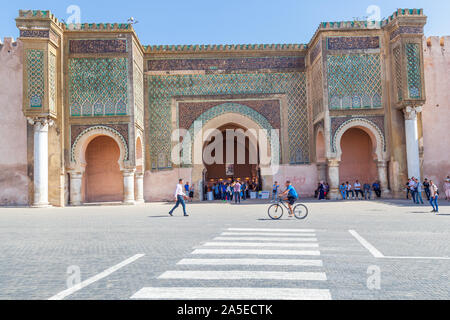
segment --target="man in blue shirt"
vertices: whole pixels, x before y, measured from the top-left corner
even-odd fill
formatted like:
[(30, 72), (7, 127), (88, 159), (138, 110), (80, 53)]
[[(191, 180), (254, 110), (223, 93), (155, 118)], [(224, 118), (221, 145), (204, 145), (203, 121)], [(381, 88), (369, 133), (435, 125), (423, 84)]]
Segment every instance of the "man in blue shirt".
[(290, 212), (290, 217), (293, 217), (294, 215), (292, 206), (294, 205), (298, 198), (298, 194), (294, 187), (292, 186), (290, 181), (287, 181), (286, 184), (286, 189), (281, 195), (281, 197), (287, 196), (288, 197), (284, 199), (288, 201), (288, 205)]

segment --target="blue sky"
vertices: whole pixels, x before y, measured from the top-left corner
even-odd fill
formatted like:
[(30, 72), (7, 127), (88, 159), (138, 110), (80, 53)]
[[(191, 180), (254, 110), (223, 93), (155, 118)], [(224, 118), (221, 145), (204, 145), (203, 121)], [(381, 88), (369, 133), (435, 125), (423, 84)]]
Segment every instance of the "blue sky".
[(81, 10), (81, 22), (126, 22), (129, 17), (134, 17), (140, 22), (134, 26), (142, 44), (231, 44), (264, 43), (308, 43), (321, 21), (344, 21), (367, 16), (366, 10), (371, 5), (378, 5), (381, 10), (381, 17), (389, 16), (398, 8), (423, 8), (429, 20), (425, 30), (426, 35), (450, 35), (450, 1), (446, 0), (399, 0), (395, 1), (387, 0), (349, 0), (345, 1), (317, 0), (312, 1), (296, 0), (174, 0), (130, 0), (126, 1), (112, 0), (52, 0), (16, 0), (12, 1), (4, 0), (1, 5), (0, 16), (2, 37), (7, 36), (17, 37), (18, 33), (14, 21), (19, 9), (34, 9), (51, 10), (58, 18), (67, 20), (69, 16), (66, 12), (69, 5), (78, 5)]

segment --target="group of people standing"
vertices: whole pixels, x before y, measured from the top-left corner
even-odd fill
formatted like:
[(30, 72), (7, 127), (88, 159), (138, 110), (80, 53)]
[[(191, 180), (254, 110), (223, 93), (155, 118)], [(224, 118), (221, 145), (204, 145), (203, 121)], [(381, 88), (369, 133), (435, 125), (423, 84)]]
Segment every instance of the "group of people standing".
[(381, 198), (381, 186), (379, 181), (375, 182), (371, 185), (368, 183), (361, 184), (357, 179), (353, 186), (350, 182), (342, 183), (339, 188), (340, 193), (343, 200), (351, 200), (349, 199), (357, 200), (355, 199), (362, 200), (372, 200), (372, 192), (374, 192), (377, 198)]
[[(425, 192), (426, 197), (433, 209), (431, 212), (434, 213), (439, 213), (439, 207), (438, 203), (439, 195), (439, 190), (435, 183), (431, 180), (425, 179), (423, 183), (415, 177), (411, 177), (406, 184), (406, 198), (408, 201), (411, 194), (412, 200), (415, 204), (424, 204), (422, 193)], [(448, 201), (450, 198), (450, 177), (447, 177), (444, 187), (446, 192), (446, 197)]]
[(256, 190), (257, 186), (254, 182), (249, 183), (245, 182), (241, 182), (240, 180), (235, 180), (230, 182), (221, 182), (217, 183), (210, 187), (208, 191), (213, 192), (214, 198), (216, 200), (221, 200), (224, 202), (231, 201), (229, 202), (235, 201), (235, 203), (240, 203), (242, 199), (244, 202), (249, 196), (249, 191)]

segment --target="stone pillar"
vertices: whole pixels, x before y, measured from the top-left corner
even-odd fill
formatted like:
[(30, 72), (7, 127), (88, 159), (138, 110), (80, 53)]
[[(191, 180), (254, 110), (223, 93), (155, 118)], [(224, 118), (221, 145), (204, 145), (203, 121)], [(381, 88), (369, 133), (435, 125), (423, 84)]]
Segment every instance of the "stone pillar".
[(387, 163), (386, 161), (377, 161), (378, 177), (380, 184), (382, 192), (383, 197), (390, 195), (390, 191), (388, 187), (388, 176), (387, 172), (388, 168)]
[(330, 199), (338, 199), (339, 197), (339, 167), (340, 161), (336, 159), (329, 159), (328, 162), (328, 181), (330, 188)]
[(82, 205), (82, 178), (83, 174), (80, 172), (69, 171), (70, 179), (70, 205), (74, 206), (78, 206)]
[(144, 173), (139, 172), (135, 174), (135, 178), (136, 198), (136, 203), (142, 204), (145, 203), (144, 196)]
[(125, 169), (121, 172), (123, 173), (124, 181), (124, 197), (123, 204), (126, 205), (134, 205), (136, 204), (135, 199), (134, 184), (135, 184), (134, 178), (136, 169)]
[(28, 122), (34, 126), (34, 197), (32, 206), (37, 208), (50, 206), (48, 199), (48, 130), (49, 126), (53, 125), (53, 121), (45, 118), (31, 119), (29, 117)]
[(327, 164), (325, 163), (317, 163), (318, 177), (319, 183), (320, 181), (327, 182)]
[(404, 111), (405, 121), (405, 134), (406, 144), (407, 158), (408, 174), (408, 178), (414, 177), (421, 180), (420, 168), (419, 145), (418, 133), (417, 120), (417, 114), (422, 111), (422, 107), (407, 107), (402, 111)]

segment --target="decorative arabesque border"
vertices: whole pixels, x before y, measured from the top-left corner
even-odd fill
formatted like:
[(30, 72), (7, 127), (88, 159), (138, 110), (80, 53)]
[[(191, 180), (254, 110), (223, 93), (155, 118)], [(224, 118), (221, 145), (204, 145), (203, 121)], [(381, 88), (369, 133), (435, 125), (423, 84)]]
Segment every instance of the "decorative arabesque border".
[(338, 129), (335, 132), (333, 136), (332, 145), (332, 150), (333, 152), (337, 152), (336, 140), (338, 135), (344, 127), (345, 127), (352, 123), (360, 123), (362, 122), (367, 124), (374, 128), (378, 134), (381, 142), (382, 143), (381, 150), (386, 151), (386, 142), (385, 137), (383, 133), (379, 127), (373, 122), (367, 119), (363, 118), (355, 118), (347, 121), (340, 125)]
[(75, 140), (72, 146), (71, 151), (71, 161), (75, 162), (75, 151), (78, 144), (81, 138), (90, 132), (96, 130), (105, 130), (110, 132), (118, 137), (121, 141), (124, 147), (125, 153), (124, 152), (124, 157), (123, 161), (128, 160), (129, 156), (129, 151), (127, 143), (124, 137), (116, 130), (110, 127), (106, 126), (93, 126), (86, 129), (79, 134)]

